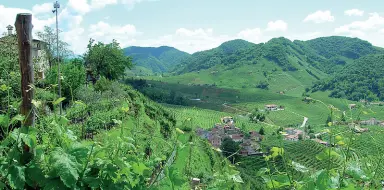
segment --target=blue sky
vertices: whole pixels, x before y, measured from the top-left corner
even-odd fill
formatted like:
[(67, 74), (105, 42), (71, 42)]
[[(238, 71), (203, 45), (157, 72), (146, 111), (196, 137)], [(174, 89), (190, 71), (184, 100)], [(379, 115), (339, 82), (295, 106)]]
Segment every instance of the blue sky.
[[(263, 1), (249, 0), (60, 0), (61, 6), (59, 12), (60, 27), (63, 32), (60, 36), (71, 45), (71, 49), (79, 54), (84, 52), (87, 42), (91, 37), (99, 41), (109, 42), (113, 39), (117, 39), (123, 47), (134, 45), (139, 46), (153, 46), (168, 45), (190, 53), (213, 48), (226, 41), (240, 38), (256, 43), (266, 42), (272, 38), (282, 36), (292, 39), (306, 40), (322, 36), (339, 35), (357, 37), (367, 40), (375, 45), (384, 47), (384, 8), (384, 1), (380, 0), (371, 1), (351, 0), (327, 0), (317, 1), (293, 0), (289, 1), (283, 0), (267, 0)], [(31, 12), (34, 16), (34, 32), (41, 30), (44, 25), (54, 26), (54, 15), (51, 11), (53, 1), (39, 0), (0, 0), (0, 33), (4, 32), (7, 24), (13, 24), (16, 14), (20, 12)]]

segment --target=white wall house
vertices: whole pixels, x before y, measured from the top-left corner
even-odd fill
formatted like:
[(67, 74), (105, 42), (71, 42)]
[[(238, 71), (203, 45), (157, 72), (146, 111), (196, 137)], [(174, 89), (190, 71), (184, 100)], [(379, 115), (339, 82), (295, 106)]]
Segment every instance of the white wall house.
[[(43, 79), (45, 78), (45, 73), (49, 67), (49, 63), (47, 58), (45, 49), (46, 43), (40, 40), (34, 39), (32, 41), (32, 57), (34, 65), (35, 71), (37, 71), (37, 73), (35, 75)], [(10, 25), (6, 27), (8, 31), (5, 36), (1, 37), (0, 39), (3, 38), (11, 37), (13, 34), (13, 26)]]

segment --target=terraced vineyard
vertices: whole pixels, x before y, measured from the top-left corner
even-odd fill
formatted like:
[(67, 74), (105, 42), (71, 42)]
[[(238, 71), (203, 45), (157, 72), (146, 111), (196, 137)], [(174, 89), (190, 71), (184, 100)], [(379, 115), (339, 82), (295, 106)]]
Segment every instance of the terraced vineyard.
[(222, 122), (219, 119), (225, 116), (232, 116), (236, 122), (236, 126), (246, 131), (254, 130), (258, 131), (262, 127), (264, 127), (265, 131), (270, 134), (276, 131), (279, 126), (276, 126), (264, 123), (254, 123), (250, 122), (247, 116), (240, 115), (236, 115), (229, 113), (210, 110), (206, 109), (186, 107), (182, 106), (168, 105), (164, 105), (168, 110), (174, 113), (179, 125), (181, 125), (181, 122), (191, 117), (194, 128), (199, 127), (207, 129), (212, 128), (214, 124)]
[(325, 148), (325, 146), (311, 140), (306, 140), (304, 141), (300, 141), (293, 143), (286, 143), (285, 150), (286, 150), (289, 157), (294, 161), (314, 170), (318, 170), (322, 169), (327, 168), (329, 163), (331, 168), (337, 168), (341, 166), (343, 162), (341, 158), (332, 158), (330, 163), (327, 161), (317, 159), (316, 156), (322, 152)]

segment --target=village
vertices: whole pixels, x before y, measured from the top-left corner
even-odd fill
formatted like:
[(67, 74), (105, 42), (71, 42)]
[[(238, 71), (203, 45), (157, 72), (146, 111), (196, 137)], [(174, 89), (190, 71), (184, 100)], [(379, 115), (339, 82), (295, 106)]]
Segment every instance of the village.
[[(207, 130), (199, 127), (195, 131), (197, 135), (203, 139), (206, 139), (212, 146), (216, 148), (220, 148), (224, 139), (229, 138), (235, 142), (239, 143), (241, 149), (239, 153), (240, 155), (244, 156), (265, 155), (261, 150), (260, 142), (263, 140), (264, 136), (258, 132), (254, 131), (245, 132), (236, 126), (233, 117), (227, 116), (222, 118), (221, 119), (221, 123), (216, 123), (211, 129)], [(297, 128), (288, 127), (279, 132), (283, 137), (287, 141), (296, 141), (309, 139), (326, 146), (330, 146), (328, 142), (322, 140), (321, 136), (325, 133), (321, 132), (315, 134), (307, 135), (304, 131)], [(384, 121), (381, 121), (374, 118), (357, 122), (348, 126), (357, 133), (361, 133), (369, 131), (369, 128), (363, 128), (359, 126), (368, 126), (375, 125), (384, 127)], [(284, 110), (284, 107), (273, 104), (265, 105), (265, 110), (272, 111)]]

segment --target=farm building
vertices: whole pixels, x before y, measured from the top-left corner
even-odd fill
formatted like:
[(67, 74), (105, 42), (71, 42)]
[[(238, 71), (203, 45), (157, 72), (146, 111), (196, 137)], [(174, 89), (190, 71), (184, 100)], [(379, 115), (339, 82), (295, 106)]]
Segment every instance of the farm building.
[[(45, 78), (45, 73), (49, 67), (49, 63), (45, 49), (46, 49), (47, 43), (43, 41), (35, 39), (32, 40), (31, 54), (33, 61), (34, 67), (37, 71), (37, 77), (43, 79)], [(10, 25), (6, 26), (8, 32), (2, 37), (0, 37), (0, 46), (4, 45), (2, 44), (14, 46), (14, 48), (17, 48), (17, 43), (13, 44), (4, 44), (7, 43), (12, 43), (10, 42), (6, 42), (10, 39), (11, 39), (16, 36), (15, 35), (13, 31), (14, 27)]]
[(210, 136), (208, 140), (209, 140), (209, 141), (212, 145), (213, 146), (217, 148), (221, 146), (222, 141), (222, 137), (221, 136), (217, 134), (214, 134)]
[(222, 123), (229, 124), (233, 124), (234, 122), (233, 117), (227, 116), (222, 118), (221, 119)]
[(349, 109), (355, 109), (356, 108), (356, 104), (349, 104)]
[[(241, 143), (242, 150), (241, 154), (245, 156), (254, 155), (262, 155), (262, 153), (258, 152), (261, 146), (257, 143), (262, 140), (263, 136), (258, 133), (254, 131), (250, 131), (249, 136), (245, 136), (243, 131), (235, 126), (234, 124), (228, 124), (222, 123), (224, 124), (215, 124), (213, 128), (209, 131), (198, 127), (195, 131), (197, 135), (204, 139), (207, 139), (212, 146), (219, 149), (221, 145), (224, 138), (229, 138), (236, 142)], [(229, 121), (222, 118), (223, 122)]]
[(299, 140), (299, 136), (302, 135), (303, 135), (303, 131), (301, 130), (300, 130), (293, 128), (285, 128), (284, 132), (285, 131), (284, 137), (285, 135), (284, 139), (287, 140), (293, 141), (297, 141)]
[(376, 119), (377, 118), (371, 118), (371, 119), (363, 121), (360, 122), (361, 125), (378, 125), (382, 122), (381, 121)]
[(265, 106), (265, 110), (273, 111), (278, 110), (278, 105), (272, 104), (268, 104), (266, 105)]

